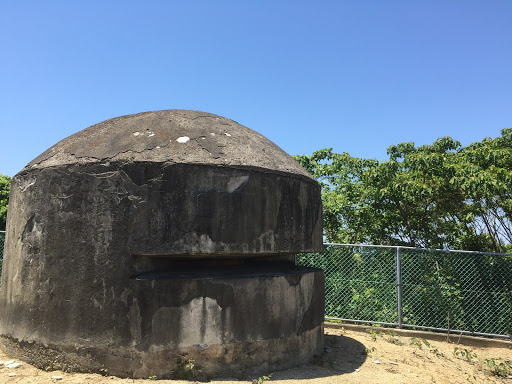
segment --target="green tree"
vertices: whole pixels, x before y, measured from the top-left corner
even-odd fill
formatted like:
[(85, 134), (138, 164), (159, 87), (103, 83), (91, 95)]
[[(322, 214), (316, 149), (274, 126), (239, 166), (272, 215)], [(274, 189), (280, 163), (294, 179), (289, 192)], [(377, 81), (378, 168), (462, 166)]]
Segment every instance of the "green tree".
[(416, 148), (413, 143), (401, 143), (388, 149), (389, 161), (381, 161), (355, 158), (346, 153), (340, 154), (333, 153), (330, 148), (314, 152), (312, 156), (297, 156), (296, 158), (322, 185), (325, 234), (329, 241), (417, 246), (424, 247), (443, 247), (451, 241), (458, 223), (453, 222), (451, 215), (455, 207), (461, 208), (464, 199), (463, 192), (455, 185), (445, 183), (446, 178), (453, 172), (446, 164), (460, 144), (449, 138), (441, 138), (432, 145)]
[(511, 251), (512, 233), (512, 128), (508, 128), (501, 131), (501, 136), (494, 139), (488, 138), (461, 149), (458, 153), (460, 160), (456, 166), (456, 172), (450, 183), (459, 184), (467, 196), (466, 204), (472, 220), (470, 224), (474, 237), (462, 238), (461, 247), (467, 247), (467, 243), (472, 243), (476, 239), (480, 242), (480, 246), (485, 250), (499, 252)]
[(386, 244), (431, 248), (446, 248), (451, 246), (463, 228), (465, 223), (464, 206), (465, 195), (459, 185), (446, 182), (455, 173), (452, 164), (461, 144), (448, 137), (439, 139), (431, 145), (415, 147), (413, 143), (401, 143), (388, 149), (389, 160), (378, 164), (376, 168), (366, 173), (365, 189), (371, 191), (372, 197), (367, 203), (373, 208), (379, 217), (380, 230), (370, 241), (379, 242)]
[(11, 178), (8, 176), (0, 174), (0, 230), (5, 230), (8, 206), (8, 202), (10, 187)]
[(341, 154), (333, 153), (331, 149), (323, 149), (315, 152), (310, 156), (303, 155), (295, 157), (303, 167), (307, 169), (319, 182), (322, 187), (322, 196), (324, 212), (324, 231), (327, 241), (347, 243), (363, 242), (371, 231), (367, 226), (372, 222), (371, 217), (373, 213), (366, 203), (366, 193), (362, 179), (365, 171), (378, 165), (378, 161), (354, 158), (346, 153)]
[(389, 160), (381, 161), (351, 157), (348, 153), (338, 154), (329, 149), (317, 150), (310, 156), (303, 155), (294, 157), (321, 183), (324, 209), (324, 226), (326, 239), (331, 242), (400, 245), (431, 248), (453, 248), (503, 252), (512, 241), (512, 129), (504, 129), (500, 138), (484, 140), (466, 147), (449, 137), (440, 138), (431, 145), (417, 147), (412, 143), (401, 143), (388, 148)]

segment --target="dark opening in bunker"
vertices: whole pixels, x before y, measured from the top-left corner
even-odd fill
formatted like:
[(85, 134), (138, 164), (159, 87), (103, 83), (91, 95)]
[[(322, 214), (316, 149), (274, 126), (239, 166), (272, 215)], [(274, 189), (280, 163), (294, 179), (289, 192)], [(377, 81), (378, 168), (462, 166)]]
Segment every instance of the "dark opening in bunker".
[(196, 258), (191, 258), (187, 255), (174, 255), (170, 256), (166, 255), (151, 256), (143, 255), (132, 255), (132, 264), (133, 268), (131, 276), (132, 279), (162, 279), (186, 277), (215, 278), (246, 275), (250, 276), (263, 275), (272, 275), (290, 270), (302, 269), (295, 265), (295, 254), (286, 254), (277, 256), (241, 258), (241, 259), (212, 257)]

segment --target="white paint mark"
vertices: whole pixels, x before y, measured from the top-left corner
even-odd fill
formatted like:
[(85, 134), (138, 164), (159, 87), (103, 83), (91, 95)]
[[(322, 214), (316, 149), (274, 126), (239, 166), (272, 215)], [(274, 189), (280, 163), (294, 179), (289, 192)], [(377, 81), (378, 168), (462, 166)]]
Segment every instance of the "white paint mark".
[(233, 192), (246, 183), (249, 177), (250, 176), (242, 176), (238, 177), (235, 177), (231, 178), (227, 184), (226, 188), (229, 193)]
[(231, 137), (231, 134), (227, 133), (224, 133), (226, 136)]
[(156, 149), (160, 149), (162, 147), (158, 146), (157, 145)]
[(139, 136), (140, 134), (140, 132), (134, 132), (133, 135), (135, 136)]
[(148, 138), (149, 137), (155, 136), (155, 134), (151, 132), (148, 134)]
[(25, 178), (22, 177), (19, 182), (19, 187), (21, 192), (25, 192), (27, 189), (36, 183), (36, 178), (32, 176), (33, 177)]
[(179, 137), (176, 141), (180, 143), (185, 143), (189, 141), (190, 139), (189, 137), (185, 136), (183, 137)]

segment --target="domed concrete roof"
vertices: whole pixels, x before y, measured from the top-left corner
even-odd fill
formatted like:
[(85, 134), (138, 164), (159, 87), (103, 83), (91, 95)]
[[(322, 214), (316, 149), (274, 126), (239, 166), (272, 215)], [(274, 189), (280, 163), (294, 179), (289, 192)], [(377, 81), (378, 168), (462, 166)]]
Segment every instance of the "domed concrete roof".
[(312, 179), (309, 174), (290, 156), (272, 142), (256, 132), (229, 119), (209, 113), (186, 110), (162, 110), (123, 116), (101, 122), (64, 139), (43, 153), (28, 164), (27, 168), (41, 168), (67, 164), (114, 161), (156, 162), (190, 164), (202, 164), (220, 166), (261, 169), (268, 172), (291, 173)]

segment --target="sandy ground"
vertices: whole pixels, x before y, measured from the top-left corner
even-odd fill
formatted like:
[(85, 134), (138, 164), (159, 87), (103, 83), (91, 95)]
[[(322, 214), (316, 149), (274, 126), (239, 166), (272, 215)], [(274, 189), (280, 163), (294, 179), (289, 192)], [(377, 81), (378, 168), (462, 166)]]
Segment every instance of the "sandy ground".
[[(268, 373), (269, 379), (263, 377), (240, 381), (235, 379), (213, 380), (213, 384), (228, 383), (257, 383), (259, 379), (269, 384), (276, 381), (280, 384), (291, 383), (333, 384), (402, 383), (412, 384), (439, 383), (512, 383), (512, 368), (503, 377), (495, 376), (486, 362), (493, 358), (496, 365), (505, 360), (512, 361), (512, 347), (495, 348), (469, 347), (443, 341), (429, 341), (424, 339), (382, 334), (377, 327), (375, 331), (351, 331), (340, 328), (326, 328), (326, 352), (310, 364), (285, 371)], [(94, 384), (141, 383), (150, 384), (152, 380), (140, 380), (124, 379), (96, 374), (84, 374), (66, 373), (58, 371), (46, 372), (10, 357), (0, 350), (0, 361), (6, 362), (13, 360), (22, 364), (16, 368), (0, 367), (0, 383), (42, 384), (55, 382), (60, 383)], [(158, 383), (192, 383), (189, 381), (159, 380)]]

